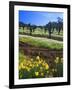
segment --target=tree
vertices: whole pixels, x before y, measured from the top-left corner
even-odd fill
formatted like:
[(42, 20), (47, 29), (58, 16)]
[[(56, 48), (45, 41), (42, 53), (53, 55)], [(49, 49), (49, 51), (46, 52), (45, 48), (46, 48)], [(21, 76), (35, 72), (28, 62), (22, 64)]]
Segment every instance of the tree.
[(58, 33), (59, 35), (62, 28), (63, 30), (63, 19), (59, 17), (57, 18), (58, 20)]
[(27, 27), (29, 29), (30, 33), (31, 36), (32, 34), (32, 27), (30, 23), (29, 23)]
[(24, 29), (24, 25), (25, 26), (23, 22), (19, 22), (19, 28), (23, 27), (22, 28)]
[(57, 26), (57, 22), (51, 22), (52, 33), (55, 31), (53, 30), (58, 28), (56, 28)]
[(47, 25), (46, 23), (46, 27), (48, 30), (49, 34), (49, 38), (51, 38), (51, 32), (52, 34), (51, 30), (52, 28), (51, 23), (50, 21)]
[(36, 25), (32, 25), (32, 32), (34, 32), (37, 27)]

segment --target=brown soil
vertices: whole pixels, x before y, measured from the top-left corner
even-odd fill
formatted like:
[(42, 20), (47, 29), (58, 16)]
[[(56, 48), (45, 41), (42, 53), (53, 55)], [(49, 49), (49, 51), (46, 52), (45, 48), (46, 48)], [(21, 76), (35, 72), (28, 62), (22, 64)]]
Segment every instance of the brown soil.
[(55, 60), (56, 57), (58, 57), (62, 58), (63, 56), (63, 50), (52, 50), (54, 49), (50, 50), (52, 49), (47, 49), (43, 48), (35, 47), (26, 43), (24, 43), (20, 42), (19, 44), (20, 50), (22, 50), (23, 51), (25, 55), (32, 57), (35, 57), (39, 55), (41, 57), (46, 59), (49, 64), (51, 63), (52, 66), (54, 60)]

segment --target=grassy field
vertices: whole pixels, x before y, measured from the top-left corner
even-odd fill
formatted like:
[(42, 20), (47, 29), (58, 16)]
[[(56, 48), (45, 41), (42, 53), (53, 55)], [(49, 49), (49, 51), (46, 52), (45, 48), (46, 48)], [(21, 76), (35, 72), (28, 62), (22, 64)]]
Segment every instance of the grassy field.
[(34, 46), (39, 47), (50, 49), (55, 49), (60, 50), (58, 49), (63, 49), (63, 43), (60, 41), (50, 39), (44, 38), (35, 37), (23, 35), (20, 35), (19, 37), (19, 41), (22, 42), (24, 42)]
[[(18, 65), (19, 69), (19, 79), (23, 79), (34, 78), (42, 78), (57, 77), (63, 77), (63, 57), (57, 54), (59, 51), (60, 49), (62, 53), (63, 47), (63, 42), (61, 41), (51, 39), (47, 38), (40, 37), (36, 37), (25, 35), (19, 35), (19, 45), (20, 45), (21, 41), (23, 45), (26, 45), (24, 46), (20, 46), (19, 47), (19, 67)], [(40, 48), (43, 49), (57, 51), (57, 53), (53, 54), (54, 53), (50, 54), (48, 50), (48, 53), (46, 53), (46, 51), (41, 52), (42, 54), (40, 55), (39, 51), (34, 50), (32, 55), (32, 52), (31, 47), (32, 47), (36, 49), (38, 48), (39, 50)], [(29, 46), (29, 47), (27, 50), (26, 48), (28, 44)], [(46, 55), (44, 58), (45, 53), (47, 56), (51, 56), (50, 57), (46, 57)], [(26, 54), (25, 52), (26, 50)], [(31, 51), (31, 55), (30, 53)], [(56, 56), (53, 56), (54, 55)]]
[[(48, 35), (48, 31), (46, 31), (46, 34), (44, 30), (45, 29), (36, 28), (34, 32), (32, 32), (32, 35), (38, 34), (41, 35)], [(55, 28), (54, 31), (52, 34), (53, 36), (62, 37), (63, 36), (63, 32), (62, 29), (59, 36), (58, 33)], [(23, 29), (22, 27), (19, 31), (19, 33), (28, 33), (29, 35), (30, 32), (31, 31), (26, 28)]]

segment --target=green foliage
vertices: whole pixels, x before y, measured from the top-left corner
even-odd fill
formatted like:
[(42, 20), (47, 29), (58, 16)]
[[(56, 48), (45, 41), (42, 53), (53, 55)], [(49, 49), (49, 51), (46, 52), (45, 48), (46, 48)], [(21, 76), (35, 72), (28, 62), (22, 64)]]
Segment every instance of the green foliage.
[(42, 38), (36, 38), (38, 37), (34, 38), (36, 37), (26, 36), (22, 36), (24, 37), (20, 37), (19, 40), (21, 42), (27, 43), (34, 46), (39, 47), (50, 49), (55, 49), (60, 50), (58, 49), (63, 49), (63, 43), (62, 42), (50, 39)]
[(44, 78), (48, 77), (46, 78), (53, 77), (63, 77), (63, 59), (58, 57), (57, 56), (55, 60), (52, 61), (54, 61), (53, 68), (51, 68), (49, 63), (47, 63), (45, 59), (40, 57), (41, 56), (36, 56), (35, 58), (33, 57), (29, 58), (31, 57), (26, 56), (22, 53), (21, 52), (20, 50), (19, 54), (20, 52), (19, 57), (19, 79), (35, 78)]

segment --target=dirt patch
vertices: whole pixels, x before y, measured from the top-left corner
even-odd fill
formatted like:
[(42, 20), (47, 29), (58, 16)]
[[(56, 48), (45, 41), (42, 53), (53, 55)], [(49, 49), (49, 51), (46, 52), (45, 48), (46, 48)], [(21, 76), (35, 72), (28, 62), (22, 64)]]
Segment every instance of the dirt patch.
[(20, 42), (19, 45), (20, 50), (22, 50), (25, 55), (30, 57), (34, 57), (39, 56), (42, 58), (44, 58), (50, 65), (51, 63), (51, 67), (53, 63), (54, 65), (53, 61), (57, 58), (56, 57), (62, 58), (63, 56), (63, 50), (60, 50), (48, 49), (43, 48), (35, 47), (27, 43), (24, 43)]

